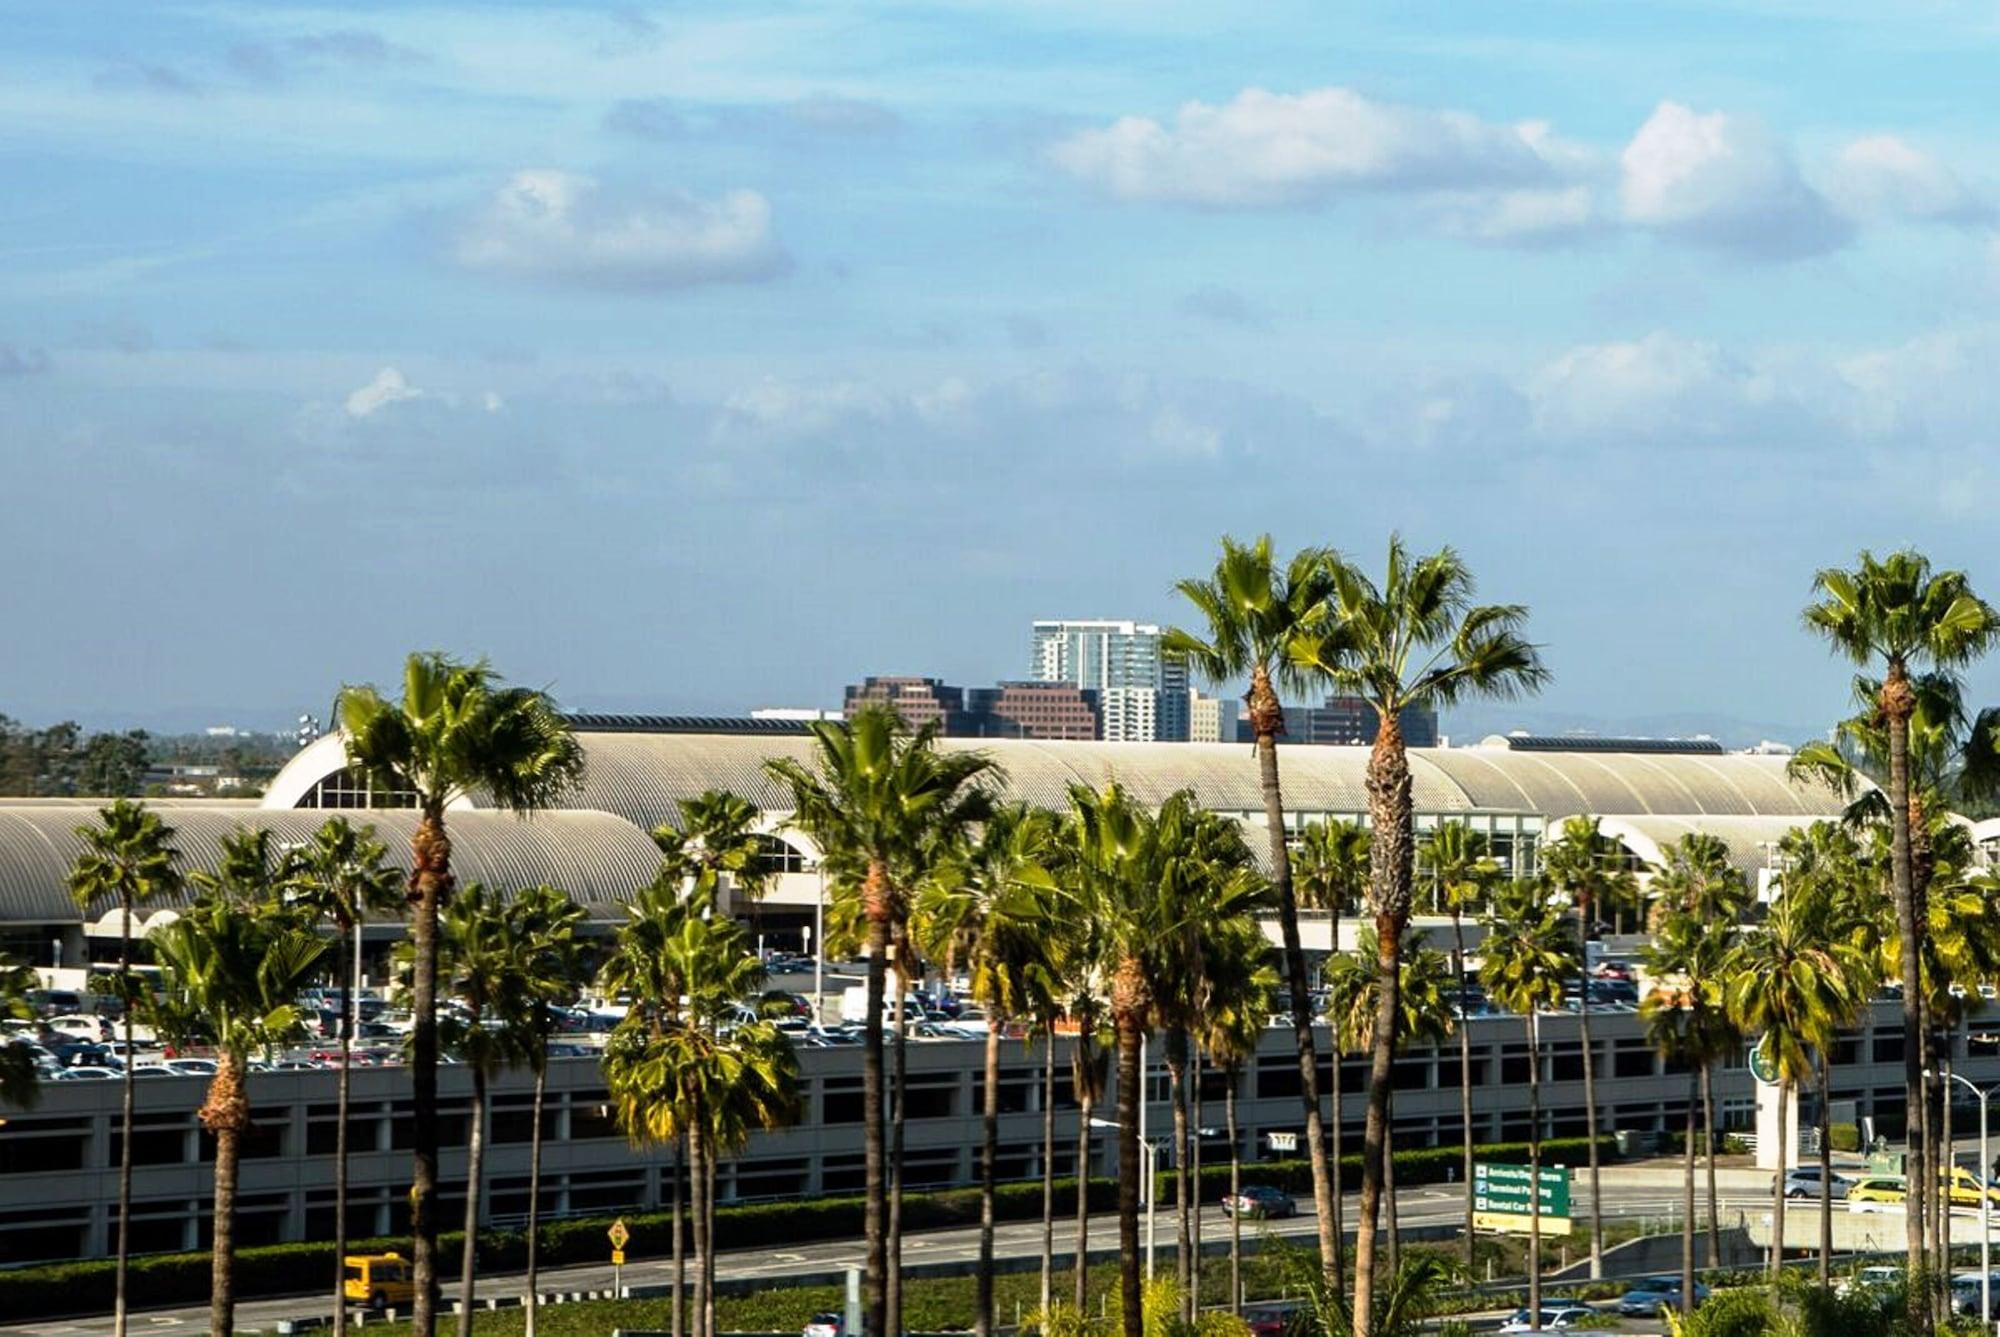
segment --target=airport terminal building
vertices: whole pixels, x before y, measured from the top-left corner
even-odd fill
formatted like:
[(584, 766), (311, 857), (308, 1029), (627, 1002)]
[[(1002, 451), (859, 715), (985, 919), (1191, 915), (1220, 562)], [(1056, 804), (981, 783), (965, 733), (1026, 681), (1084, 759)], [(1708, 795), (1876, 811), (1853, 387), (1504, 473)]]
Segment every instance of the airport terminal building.
[[(769, 947), (799, 947), (824, 892), (812, 843), (785, 826), (787, 793), (764, 773), (768, 757), (809, 758), (810, 738), (793, 722), (578, 716), (588, 773), (563, 809), (524, 818), (485, 810), (475, 795), (450, 816), (457, 873), (503, 889), (548, 882), (571, 891), (605, 932), (659, 866), (651, 829), (678, 820), (677, 802), (714, 788), (736, 791), (761, 809), (775, 878), (758, 918)], [(1683, 744), (1580, 745), (1574, 740), (1512, 739), (1411, 753), (1419, 832), (1453, 819), (1479, 827), (1516, 872), (1531, 871), (1544, 834), (1572, 814), (1593, 814), (1641, 860), (1689, 829), (1720, 835), (1754, 882), (1785, 832), (1840, 810), (1837, 795), (1786, 779), (1783, 759)], [(98, 1255), (108, 1247), (116, 1197), (118, 1083), (48, 1083), (41, 1105), (0, 1125), (0, 1262)], [(1004, 769), (1003, 791), (1038, 806), (1064, 807), (1070, 785), (1118, 782), (1149, 804), (1188, 787), (1204, 806), (1261, 826), (1263, 804), (1249, 744), (941, 740), (941, 747), (982, 749)], [(241, 1172), (243, 1242), (296, 1239), (331, 1233), (334, 1072), (256, 1073), (250, 1090), (257, 1125)], [(116, 908), (76, 909), (64, 886), (85, 804), (0, 802), (0, 940), (42, 967), (116, 959)], [(838, 1048), (800, 1051), (804, 1115), (796, 1127), (761, 1135), (720, 1177), (724, 1201), (859, 1190), (861, 1172), (860, 1053)], [(631, 1150), (610, 1120), (596, 1061), (577, 1057), (552, 1062), (542, 1209), (558, 1215), (646, 1209), (663, 1203), (662, 1159)], [(400, 863), (415, 816), (407, 795), (374, 793), (347, 768), (339, 737), (303, 748), (259, 801), (163, 804), (189, 868), (213, 867), (219, 837), (240, 823), (301, 839), (336, 809), (363, 809)], [(148, 1250), (195, 1246), (207, 1231), (208, 1146), (196, 1120), (203, 1080), (156, 1077), (138, 1086), (135, 1244)], [(970, 1182), (976, 1175), (979, 1045), (941, 1039), (911, 1044), (906, 1182), (915, 1187)], [(350, 1228), (365, 1235), (397, 1229), (407, 1184), (410, 1111), (402, 1072), (357, 1069)], [(1680, 1126), (1691, 1084), (1649, 1050), (1635, 1015), (1612, 1010), (1593, 1020), (1602, 1127), (1647, 1132)], [(1473, 1018), (1473, 1118), (1480, 1141), (1525, 1136), (1527, 1044), (1520, 1018)], [(1302, 745), (1281, 750), (1288, 822), (1365, 818), (1365, 749)], [(1461, 1136), (1456, 1042), (1439, 1052), (1416, 1048), (1397, 1061), (1396, 1142), (1403, 1147), (1455, 1141)], [(1273, 1031), (1239, 1088), (1245, 1157), (1261, 1159), (1298, 1132), (1297, 1075), (1286, 1032)], [(1844, 1042), (1834, 1097), (1891, 1130), (1901, 1122), (1900, 1029), (1887, 1016)], [(517, 1073), (495, 1082), (485, 1210), (501, 1225), (526, 1212), (529, 1081)], [(1002, 1174), (1040, 1174), (1043, 1049), (1007, 1042), (1000, 1080)], [(1582, 1132), (1581, 1054), (1572, 1017), (1544, 1018), (1545, 1132)], [(446, 1220), (461, 1176), (469, 1083), (463, 1070), (445, 1069), (440, 1088), (447, 1105)], [(1057, 1041), (1057, 1172), (1073, 1169), (1076, 1132), (1064, 1044)], [(1725, 1125), (1751, 1124), (1751, 1078), (1736, 1066), (1721, 1073), (1717, 1095)], [(1344, 1123), (1359, 1138), (1365, 1064), (1343, 1059)], [(1325, 920), (1306, 916), (1308, 950), (1330, 946)], [(370, 950), (386, 948), (401, 926), (371, 925)], [(1223, 1075), (1208, 1073), (1203, 1096), (1221, 1106)], [(139, 930), (175, 908), (150, 904), (139, 912)], [(1150, 1098), (1165, 1101), (1165, 1071), (1149, 1073)], [(1219, 1138), (1203, 1154), (1227, 1156)]]

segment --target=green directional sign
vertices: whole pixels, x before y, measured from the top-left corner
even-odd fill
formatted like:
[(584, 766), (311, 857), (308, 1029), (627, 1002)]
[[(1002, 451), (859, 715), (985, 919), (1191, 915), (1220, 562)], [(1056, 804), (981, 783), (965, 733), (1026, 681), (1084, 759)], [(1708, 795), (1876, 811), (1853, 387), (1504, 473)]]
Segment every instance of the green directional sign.
[(1779, 1072), (1775, 1054), (1771, 1050), (1768, 1033), (1752, 1047), (1749, 1053), (1748, 1067), (1757, 1081), (1765, 1085), (1774, 1086), (1779, 1083)]
[[(1530, 1170), (1527, 1166), (1479, 1163), (1474, 1166), (1474, 1212), (1481, 1217), (1516, 1217), (1525, 1223), (1530, 1214)], [(1566, 1221), (1571, 1212), (1570, 1173), (1568, 1167), (1543, 1167), (1539, 1179), (1539, 1211), (1546, 1225), (1556, 1220)]]

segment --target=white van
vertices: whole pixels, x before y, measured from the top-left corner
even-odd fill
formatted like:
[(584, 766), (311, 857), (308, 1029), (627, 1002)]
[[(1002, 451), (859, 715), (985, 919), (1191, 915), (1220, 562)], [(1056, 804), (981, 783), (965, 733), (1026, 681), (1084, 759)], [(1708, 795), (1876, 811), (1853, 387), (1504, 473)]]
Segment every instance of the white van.
[[(864, 1023), (867, 1017), (867, 989), (864, 984), (845, 988), (841, 996), (841, 1017), (844, 1023), (857, 1025)], [(905, 998), (905, 1023), (927, 1016), (927, 1007), (916, 993), (906, 993)], [(884, 1024), (887, 1029), (893, 1018), (893, 996), (885, 993), (884, 1004)]]

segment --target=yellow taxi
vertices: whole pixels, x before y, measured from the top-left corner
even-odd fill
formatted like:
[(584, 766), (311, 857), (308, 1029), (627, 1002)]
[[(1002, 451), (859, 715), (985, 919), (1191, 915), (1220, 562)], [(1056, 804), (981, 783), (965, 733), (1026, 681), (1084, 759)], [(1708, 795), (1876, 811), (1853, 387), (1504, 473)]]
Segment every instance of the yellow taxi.
[(370, 1255), (348, 1255), (345, 1259), (345, 1295), (348, 1300), (378, 1309), (390, 1306), (407, 1306), (413, 1302), (415, 1293), (409, 1262), (395, 1252)]
[(1845, 1199), (1851, 1212), (1877, 1212), (1893, 1206), (1903, 1206), (1907, 1201), (1907, 1187), (1903, 1178), (1892, 1176), (1875, 1176), (1861, 1179), (1850, 1187)]
[(1978, 1177), (1964, 1167), (1954, 1166), (1940, 1176), (1947, 1181), (1949, 1201), (1954, 1206), (1979, 1206), (1983, 1194), (1989, 1195), (1996, 1206), (2000, 1206), (2000, 1188), (1992, 1188), (1984, 1185)]

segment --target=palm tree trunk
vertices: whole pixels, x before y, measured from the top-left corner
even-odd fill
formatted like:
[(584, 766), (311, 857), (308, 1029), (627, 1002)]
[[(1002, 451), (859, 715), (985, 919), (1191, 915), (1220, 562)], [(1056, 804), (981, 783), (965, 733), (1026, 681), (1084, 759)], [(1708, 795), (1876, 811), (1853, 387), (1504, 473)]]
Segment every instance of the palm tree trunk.
[[(1949, 1273), (1951, 1262), (1949, 1213), (1952, 1203), (1952, 1170), (1955, 1164), (1955, 1150), (1953, 1130), (1952, 1085), (1949, 1076), (1951, 1062), (1948, 1050), (1941, 1058), (1936, 1052), (1937, 1046), (1933, 1037), (1926, 1070), (1945, 1074), (1933, 1082), (1938, 1094), (1937, 1102), (1939, 1125), (1935, 1141), (1939, 1173), (1935, 1175), (1937, 1207), (1936, 1250), (1939, 1270)], [(1933, 1036), (1932, 1028), (1926, 1025), (1927, 1037)]]
[[(889, 1175), (886, 1232), (888, 1271), (885, 1293), (887, 1333), (900, 1334), (903, 1330), (902, 1311), (902, 1216), (904, 1185), (903, 1166), (904, 1145), (907, 1041), (905, 1008), (910, 984), (899, 968), (896, 975), (897, 987), (893, 1006), (892, 1069), (888, 1094), (890, 1105), (890, 1138), (887, 1158)], [(908, 947), (899, 941), (899, 966)]]
[(706, 1138), (702, 1123), (706, 1115), (698, 1098), (690, 1101), (689, 1144), (691, 1197), (690, 1212), (693, 1232), (694, 1280), (690, 1323), (691, 1337), (709, 1337), (708, 1257), (711, 1247), (707, 1206)]
[(1720, 1267), (1721, 1259), (1717, 1181), (1718, 1139), (1714, 1111), (1711, 1067), (1705, 1062), (1698, 1067), (1703, 1109), (1706, 1173), (1707, 1223), (1708, 1248), (1706, 1265), (1712, 1269)]
[[(345, 1258), (348, 1252), (347, 1208), (349, 1160), (349, 1122), (353, 1025), (352, 966), (350, 959), (353, 928), (336, 920), (336, 968), (340, 981), (340, 1016), (339, 1023), (340, 1067), (337, 1079), (335, 1173), (334, 1292), (331, 1337), (345, 1337), (347, 1323)], [(527, 1337), (534, 1337), (531, 1319)]]
[(241, 1132), (248, 1125), (249, 1108), (244, 1085), (245, 1073), (242, 1056), (227, 1048), (217, 1049), (217, 1071), (199, 1118), (215, 1137), (215, 1148), (211, 1269), (211, 1337), (234, 1337), (234, 1228)]
[(1396, 711), (1377, 703), (1378, 731), (1365, 774), (1371, 821), (1370, 853), (1377, 941), (1377, 1009), (1371, 1037), (1371, 1070), (1362, 1162), (1363, 1177), (1357, 1235), (1353, 1314), (1356, 1337), (1372, 1337), (1377, 1241), (1386, 1159), (1389, 1153), (1388, 1103), (1399, 1012), (1401, 939), (1408, 918), (1413, 850), (1411, 775)]
[(1400, 1274), (1401, 1265), (1399, 1212), (1396, 1197), (1393, 1125), (1394, 1091), (1390, 1095), (1388, 1121), (1391, 1135), (1383, 1156), (1383, 1190), (1388, 1239), (1386, 1252), (1389, 1273), (1392, 1279)]
[(1189, 1196), (1191, 1185), (1188, 1163), (1189, 1127), (1186, 1092), (1185, 1032), (1175, 1028), (1166, 1033), (1166, 1044), (1173, 1128), (1176, 1222), (1176, 1278), (1179, 1289), (1181, 1320), (1191, 1324), (1193, 1316), (1189, 1293), (1193, 1254)]
[(1591, 1205), (1590, 1278), (1598, 1281), (1603, 1275), (1602, 1247), (1603, 1243), (1599, 1172), (1600, 1160), (1597, 1142), (1598, 1130), (1594, 1062), (1588, 993), (1589, 977), (1589, 935), (1592, 906), (1589, 897), (1578, 898), (1580, 967), (1579, 988), (1579, 1033), (1582, 1051), (1588, 1163)]
[[(471, 1337), (475, 1300), (477, 1254), (483, 1181), (487, 1092), (487, 1075), (483, 1064), (476, 1061), (470, 1064), (473, 1090), (468, 1148), (459, 1304), (456, 1328), (457, 1337)], [(476, 1012), (472, 1024), (479, 1024)]]
[(978, 1267), (976, 1273), (976, 1298), (975, 1331), (979, 1337), (991, 1337), (994, 1332), (994, 1223), (998, 1143), (1000, 1020), (998, 1016), (989, 1014), (984, 1044), (982, 1107), (982, 1142), (980, 1162), (980, 1221)]
[(1089, 1063), (1086, 1035), (1080, 1032), (1078, 1042), (1079, 1063), (1072, 1067), (1076, 1075), (1079, 1115), (1075, 1175), (1075, 1217), (1072, 1304), (1080, 1316), (1084, 1311), (1088, 1286), (1089, 1185), (1092, 1167), (1090, 1153), (1094, 1104), (1090, 1074), (1082, 1065)]
[(1460, 1015), (1458, 1021), (1462, 1147), (1462, 1171), (1464, 1186), (1464, 1264), (1469, 1274), (1474, 1265), (1475, 1233), (1474, 1141), (1470, 1084), (1469, 992), (1461, 910), (1455, 905), (1452, 914), (1455, 944), (1454, 964), (1457, 976)]
[[(1900, 943), (1900, 976), (1902, 985), (1907, 1123), (1911, 1134), (1906, 1162), (1906, 1245), (1912, 1265), (1921, 1273), (1928, 1271), (1924, 1209), (1933, 1179), (1928, 1167), (1929, 1149), (1923, 1140), (1921, 1115), (1925, 1106), (1920, 1009), (1922, 985), (1912, 863), (1908, 742), (1909, 720), (1916, 701), (1903, 662), (1890, 658), (1878, 699), (1888, 729), (1892, 883)], [(1931, 1331), (1930, 1308), (1913, 1290), (1909, 1314), (1920, 1335)]]
[(413, 1287), (412, 1337), (433, 1337), (439, 1296), (436, 1203), (438, 1171), (438, 1124), (437, 1101), (438, 1034), (436, 1011), (439, 918), (442, 901), (451, 889), (450, 848), (441, 804), (428, 800), (411, 841), (413, 870), (411, 875), (413, 964), (410, 1078), (413, 1110), (410, 1222), (413, 1239)]
[(1823, 1290), (1831, 1287), (1832, 1223), (1831, 1207), (1830, 1084), (1827, 1056), (1823, 1051), (1819, 1056), (1818, 1091), (1818, 1129), (1820, 1188), (1819, 1283)]
[(1695, 1141), (1698, 1104), (1698, 1083), (1691, 1073), (1688, 1089), (1683, 1158), (1684, 1182), (1683, 1186), (1682, 1281), (1680, 1308), (1683, 1315), (1692, 1314), (1695, 1302), (1695, 1270), (1696, 1200), (1695, 1195), (1696, 1161)]
[(1235, 1207), (1235, 1201), (1241, 1190), (1240, 1170), (1241, 1156), (1241, 1143), (1237, 1112), (1237, 1088), (1242, 1074), (1236, 1064), (1229, 1067), (1225, 1096), (1225, 1115), (1230, 1147), (1229, 1190), (1231, 1198), (1230, 1223), (1230, 1311), (1240, 1316), (1243, 1298), (1241, 1262), (1241, 1221)]
[(866, 1266), (864, 1292), (864, 1332), (872, 1337), (888, 1334), (888, 1206), (885, 1156), (887, 1123), (884, 1096), (884, 987), (889, 938), (887, 870), (879, 861), (870, 864), (864, 894), (868, 923), (867, 1001), (863, 1061)]
[(1040, 1269), (1040, 1313), (1049, 1314), (1053, 1303), (1054, 1199), (1053, 1161), (1055, 1133), (1054, 1107), (1055, 1089), (1055, 1059), (1053, 1026), (1049, 1025), (1044, 1034), (1045, 1051), (1042, 1096), (1042, 1117), (1043, 1131), (1041, 1161), (1043, 1185), (1043, 1209)]
[(1141, 1169), (1138, 1136), (1142, 1078), (1140, 1068), (1141, 1018), (1130, 1009), (1121, 1009), (1117, 1015), (1119, 1124), (1118, 1131), (1120, 1264), (1121, 1268), (1121, 1314), (1123, 1337), (1143, 1337), (1142, 1306), (1142, 1278), (1139, 1227)]
[(1781, 1272), (1785, 1241), (1786, 1208), (1785, 1185), (1789, 1160), (1789, 1129), (1792, 1119), (1787, 1109), (1791, 1086), (1781, 1070), (1778, 1086), (1778, 1173), (1773, 1180), (1772, 1225), (1772, 1243), (1769, 1261), (1769, 1273), (1774, 1282)]
[(133, 1011), (131, 960), (131, 921), (134, 910), (134, 900), (128, 884), (121, 889), (121, 937), (119, 967), (119, 986), (126, 1059), (121, 1078), (121, 1138), (114, 1308), (114, 1337), (126, 1337), (128, 1322), (129, 1231), (133, 1177), (133, 1136), (135, 1117), (135, 1077), (133, 1057)]
[[(1312, 1028), (1312, 1016), (1284, 818), (1276, 740), (1284, 728), (1282, 707), (1274, 691), (1266, 665), (1255, 667), (1246, 701), (1255, 737), (1275, 897), (1279, 915), (1288, 997), (1301, 1080), (1301, 1096), (1315, 1201), (1320, 1262), (1330, 1284), (1337, 1286), (1343, 1271), (1342, 1240), (1336, 1224), (1339, 1213), (1337, 1167), (1330, 1165), (1320, 1102), (1316, 1048)], [(1334, 1044), (1337, 1074), (1338, 1045)]]
[(687, 1168), (687, 1135), (684, 1127), (675, 1135), (673, 1151), (671, 1227), (673, 1236), (670, 1329), (670, 1337), (683, 1337), (686, 1320), (687, 1279), (686, 1274), (687, 1235), (688, 1227), (683, 1218), (683, 1199), (688, 1190), (684, 1188)]
[(543, 1136), (542, 1127), (547, 1072), (546, 1041), (539, 1038), (535, 1041), (544, 1047), (534, 1060), (529, 1192), (526, 1251), (526, 1295), (524, 1299), (524, 1337), (536, 1337), (538, 1305), (536, 1294), (538, 1278), (540, 1192)]
[(1541, 1247), (1539, 1178), (1541, 1141), (1540, 1067), (1539, 1031), (1537, 1015), (1531, 1006), (1527, 1017), (1530, 1103), (1529, 1150), (1530, 1170), (1528, 1188), (1530, 1211), (1530, 1228), (1528, 1270), (1529, 1309), (1531, 1330), (1540, 1332), (1541, 1310)]
[(705, 1141), (704, 1162), (704, 1200), (708, 1246), (702, 1259), (703, 1276), (702, 1281), (706, 1310), (703, 1321), (704, 1337), (714, 1337), (717, 1332), (717, 1311), (718, 1295), (716, 1283), (717, 1253), (716, 1240), (717, 1188), (720, 1158), (718, 1145), (712, 1138)]
[(1192, 1132), (1189, 1153), (1191, 1167), (1192, 1187), (1190, 1195), (1192, 1218), (1192, 1269), (1190, 1274), (1188, 1308), (1191, 1320), (1201, 1309), (1202, 1255), (1202, 1225), (1201, 1212), (1204, 1194), (1203, 1179), (1202, 1089), (1203, 1073), (1202, 1047), (1197, 1042), (1191, 1049), (1192, 1080), (1189, 1091)]

